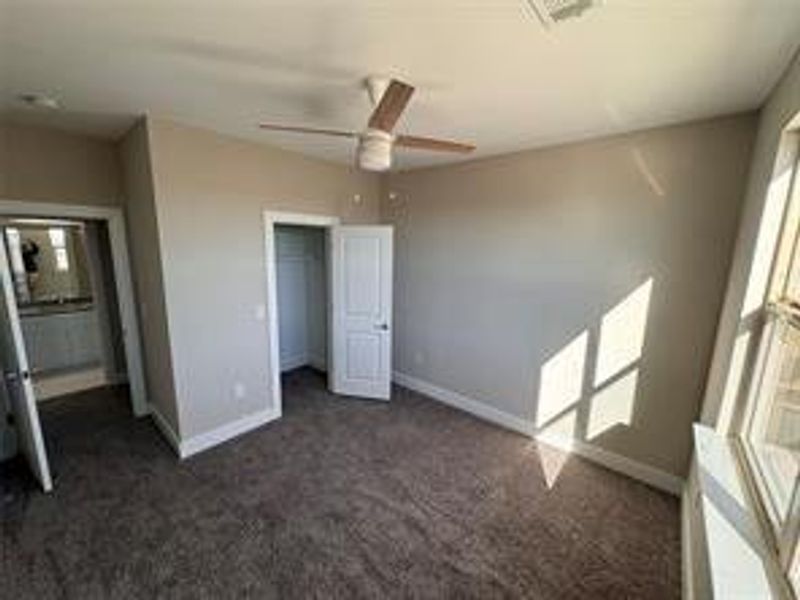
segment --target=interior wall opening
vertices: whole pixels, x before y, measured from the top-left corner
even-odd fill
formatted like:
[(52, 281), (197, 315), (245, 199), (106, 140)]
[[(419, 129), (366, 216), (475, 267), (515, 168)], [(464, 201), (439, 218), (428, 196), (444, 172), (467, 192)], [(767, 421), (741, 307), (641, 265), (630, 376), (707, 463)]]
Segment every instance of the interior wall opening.
[(123, 382), (126, 378), (125, 356), (108, 231), (105, 222), (88, 220), (5, 218), (2, 226), (28, 360), (37, 400), (41, 402), (79, 391)]
[(276, 224), (274, 231), (279, 342), (280, 369), (282, 376), (297, 369), (310, 369), (320, 373), (327, 373), (329, 349), (328, 330), (328, 266), (326, 229), (322, 227)]
[(80, 440), (116, 421), (148, 414), (146, 394), (124, 222), (121, 210), (73, 205), (53, 205), (3, 201), (0, 210), (0, 365), (0, 461), (12, 468), (20, 467), (34, 476), (45, 492), (53, 490), (50, 449), (57, 465), (65, 449), (64, 439)]

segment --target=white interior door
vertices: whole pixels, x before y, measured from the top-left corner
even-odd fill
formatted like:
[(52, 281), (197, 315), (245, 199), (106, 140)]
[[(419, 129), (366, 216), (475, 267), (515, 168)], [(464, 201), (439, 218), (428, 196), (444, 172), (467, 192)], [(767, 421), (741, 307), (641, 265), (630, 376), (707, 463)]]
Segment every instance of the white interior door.
[(331, 229), (331, 329), (332, 347), (330, 384), (334, 393), (387, 400), (390, 396), (391, 378), (391, 345), (393, 230), (391, 226), (336, 226)]
[(0, 240), (0, 278), (2, 282), (2, 292), (0, 296), (0, 362), (2, 368), (2, 386), (13, 411), (16, 435), (20, 449), (25, 456), (33, 473), (46, 493), (52, 490), (52, 482), (31, 379), (7, 255), (4, 236)]

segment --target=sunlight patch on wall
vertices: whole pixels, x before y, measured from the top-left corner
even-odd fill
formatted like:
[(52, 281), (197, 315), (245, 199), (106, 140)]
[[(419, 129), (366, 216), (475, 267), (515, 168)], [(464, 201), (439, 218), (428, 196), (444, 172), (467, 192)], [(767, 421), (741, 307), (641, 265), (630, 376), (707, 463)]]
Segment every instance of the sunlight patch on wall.
[(591, 439), (619, 424), (629, 426), (632, 420), (638, 381), (638, 370), (634, 370), (610, 384), (595, 394), (590, 401), (589, 410), (589, 418), (587, 428), (587, 439)]
[(649, 278), (606, 314), (602, 320), (599, 346), (594, 381), (596, 387), (638, 360), (642, 353), (652, 288), (652, 278)]
[(751, 332), (747, 330), (739, 333), (735, 341), (721, 402), (720, 410), (715, 429), (720, 432), (727, 432), (731, 424), (738, 395), (740, 391), (750, 344)]
[[(569, 454), (577, 445), (590, 440), (619, 425), (630, 427), (633, 422), (641, 369), (641, 363), (654, 280), (648, 277), (605, 314), (600, 322), (583, 331), (542, 365), (536, 417), (536, 438), (564, 452), (563, 458), (544, 457), (540, 460), (548, 489), (553, 487)], [(596, 330), (597, 344), (589, 344), (591, 334), (593, 343)], [(596, 367), (592, 376), (591, 365)]]
[(536, 422), (537, 427), (541, 427), (553, 419), (573, 404), (580, 400), (582, 389), (588, 341), (588, 332), (584, 331), (544, 364), (541, 371), (540, 388)]
[(553, 420), (539, 432), (539, 438), (563, 450), (568, 451), (572, 449), (572, 441), (576, 438), (577, 415), (577, 409), (573, 409)]
[(770, 276), (775, 249), (780, 231), (787, 200), (792, 174), (792, 168), (786, 168), (780, 174), (775, 176), (769, 184), (766, 201), (762, 215), (754, 254), (741, 315), (743, 317), (760, 308), (764, 300)]
[(638, 148), (634, 148), (632, 151), (634, 162), (637, 168), (654, 194), (660, 197), (664, 197), (666, 194), (665, 190), (647, 163), (642, 153)]

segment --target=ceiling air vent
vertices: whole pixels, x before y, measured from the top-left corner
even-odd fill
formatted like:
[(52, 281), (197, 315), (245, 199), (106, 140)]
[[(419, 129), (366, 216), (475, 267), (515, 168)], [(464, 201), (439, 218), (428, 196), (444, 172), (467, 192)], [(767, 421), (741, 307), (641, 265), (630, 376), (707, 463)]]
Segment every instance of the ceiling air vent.
[(545, 26), (552, 26), (557, 22), (580, 16), (585, 11), (593, 6), (598, 4), (599, 0), (526, 0)]

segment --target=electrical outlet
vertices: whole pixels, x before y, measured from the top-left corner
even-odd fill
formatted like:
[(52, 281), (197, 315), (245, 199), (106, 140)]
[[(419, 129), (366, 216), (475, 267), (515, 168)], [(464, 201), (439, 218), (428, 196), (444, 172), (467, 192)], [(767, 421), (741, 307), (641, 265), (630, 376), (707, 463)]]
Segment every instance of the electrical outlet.
[(422, 365), (425, 361), (424, 356), (422, 352), (418, 351), (414, 353), (413, 358), (414, 364), (418, 365)]
[(246, 389), (243, 383), (237, 382), (234, 386), (234, 395), (236, 399), (243, 399), (246, 395)]

